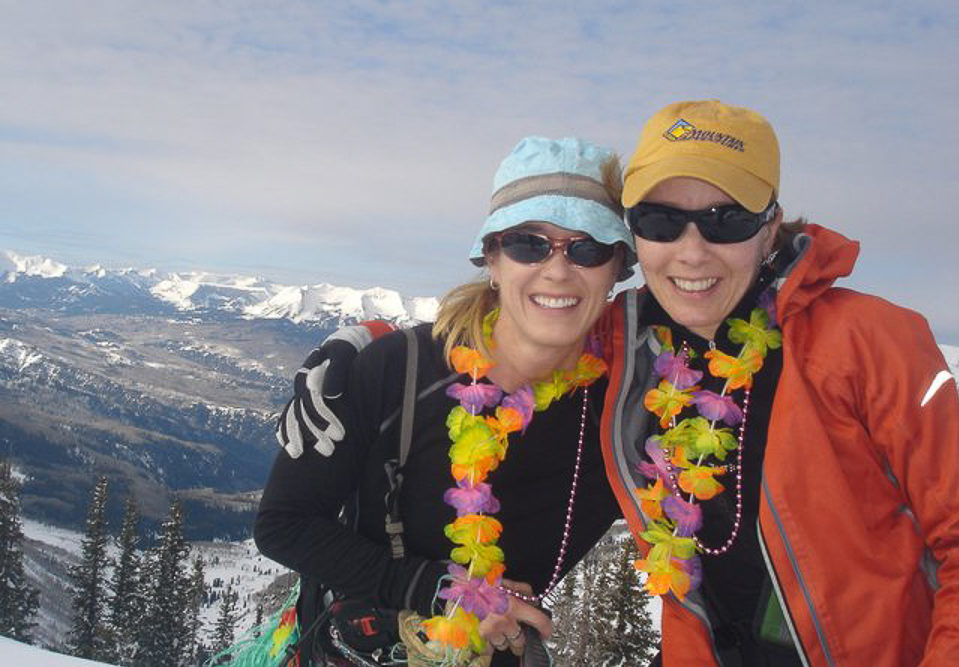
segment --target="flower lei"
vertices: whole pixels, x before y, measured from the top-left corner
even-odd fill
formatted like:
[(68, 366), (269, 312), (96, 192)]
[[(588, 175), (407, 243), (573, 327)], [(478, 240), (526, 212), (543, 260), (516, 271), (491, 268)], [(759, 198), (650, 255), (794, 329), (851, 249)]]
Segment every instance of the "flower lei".
[[(588, 386), (607, 371), (605, 361), (588, 351), (582, 354), (572, 371), (554, 371), (551, 379), (524, 386), (508, 395), (494, 384), (477, 382), (495, 365), (476, 350), (460, 345), (451, 351), (450, 360), (456, 372), (470, 375), (470, 384), (456, 383), (447, 388), (447, 395), (461, 402), (450, 413), (446, 422), (452, 444), (449, 451), (452, 473), (457, 485), (444, 493), (444, 501), (456, 509), (457, 518), (445, 527), (444, 533), (456, 546), (451, 552), (452, 563), (448, 567), (450, 582), (437, 595), (448, 602), (446, 613), (423, 621), (422, 625), (430, 640), (445, 647), (446, 664), (455, 664), (471, 653), (481, 654), (487, 647), (478, 630), (479, 622), (490, 613), (503, 614), (508, 608), (508, 595), (501, 587), (501, 579), (505, 570), (503, 550), (496, 545), (503, 525), (491, 515), (501, 508), (486, 478), (506, 457), (509, 433), (525, 431), (535, 412), (544, 411), (556, 400), (579, 387)], [(492, 329), (500, 310), (494, 309), (484, 318), (483, 333), (488, 348), (492, 349)], [(480, 414), (485, 410), (494, 408), (492, 416)]]
[[(701, 566), (697, 552), (721, 553), (733, 543), (739, 526), (739, 513), (731, 535), (724, 546), (715, 550), (704, 547), (694, 535), (702, 527), (702, 508), (695, 502), (709, 500), (725, 489), (715, 478), (727, 472), (727, 466), (714, 464), (713, 459), (722, 464), (729, 452), (739, 450), (741, 456), (746, 414), (733, 400), (730, 394), (740, 388), (744, 389), (743, 407), (747, 409), (753, 377), (761, 369), (768, 350), (782, 347), (782, 333), (775, 328), (774, 290), (769, 289), (760, 298), (760, 306), (753, 309), (748, 322), (739, 318), (727, 319), (729, 340), (743, 346), (736, 358), (713, 348), (705, 353), (709, 374), (726, 380), (720, 394), (702, 389), (697, 384), (704, 374), (689, 367), (690, 354), (685, 345), (676, 353), (669, 327), (652, 327), (663, 347), (654, 364), (654, 372), (659, 381), (658, 386), (648, 391), (644, 398), (644, 407), (657, 416), (664, 433), (647, 438), (645, 450), (651, 461), (639, 464), (639, 472), (649, 480), (647, 487), (635, 489), (648, 525), (641, 537), (652, 546), (645, 558), (635, 561), (636, 568), (648, 574), (646, 588), (653, 595), (663, 595), (671, 591), (681, 600), (701, 582)], [(682, 411), (694, 405), (699, 415), (676, 421)], [(740, 428), (738, 440), (730, 428), (738, 424)], [(721, 421), (726, 427), (716, 427)]]

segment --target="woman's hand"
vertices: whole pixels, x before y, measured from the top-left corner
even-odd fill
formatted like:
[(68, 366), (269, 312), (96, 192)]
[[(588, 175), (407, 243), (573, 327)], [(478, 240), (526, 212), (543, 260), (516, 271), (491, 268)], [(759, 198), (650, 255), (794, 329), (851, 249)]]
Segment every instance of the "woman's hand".
[[(541, 610), (513, 595), (509, 595), (509, 607), (503, 615), (490, 614), (479, 623), (479, 633), (496, 650), (509, 650), (517, 656), (522, 655), (525, 647), (525, 637), (521, 623), (528, 625), (537, 631), (543, 639), (550, 637), (552, 632), (552, 619)], [(530, 584), (503, 579), (501, 583), (503, 589), (531, 596), (533, 592)]]

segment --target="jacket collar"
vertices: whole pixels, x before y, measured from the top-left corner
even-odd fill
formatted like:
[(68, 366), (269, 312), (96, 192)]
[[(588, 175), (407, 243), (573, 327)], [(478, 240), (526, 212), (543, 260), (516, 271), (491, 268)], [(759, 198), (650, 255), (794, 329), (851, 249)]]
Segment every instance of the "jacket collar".
[(794, 244), (797, 257), (784, 273), (777, 300), (778, 319), (781, 322), (803, 309), (811, 302), (832, 286), (837, 279), (849, 275), (854, 267), (859, 251), (859, 242), (851, 240), (838, 233), (815, 224), (806, 224), (803, 233), (796, 237)]

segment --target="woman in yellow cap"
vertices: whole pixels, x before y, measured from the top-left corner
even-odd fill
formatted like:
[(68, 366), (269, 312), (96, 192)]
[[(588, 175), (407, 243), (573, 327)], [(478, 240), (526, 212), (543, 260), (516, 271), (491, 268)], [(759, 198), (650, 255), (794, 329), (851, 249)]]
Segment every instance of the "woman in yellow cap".
[(637, 564), (647, 574), (649, 591), (663, 596), (663, 660), (665, 665), (857, 665), (882, 666), (959, 664), (959, 400), (953, 379), (923, 317), (878, 298), (831, 286), (852, 270), (859, 245), (828, 229), (799, 221), (785, 224), (779, 204), (779, 148), (772, 126), (756, 112), (712, 100), (671, 104), (648, 120), (626, 172), (623, 199), (647, 288), (621, 294), (609, 315), (616, 347), (604, 415), (603, 447), (611, 484), (644, 557)]

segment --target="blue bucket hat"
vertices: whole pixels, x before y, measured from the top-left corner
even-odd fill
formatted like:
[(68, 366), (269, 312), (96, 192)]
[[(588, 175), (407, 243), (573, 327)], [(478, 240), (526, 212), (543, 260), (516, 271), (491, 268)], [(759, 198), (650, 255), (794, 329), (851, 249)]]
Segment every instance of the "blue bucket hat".
[(495, 174), (490, 212), (476, 238), (468, 256), (477, 267), (485, 265), (484, 240), (491, 234), (531, 221), (548, 222), (571, 231), (580, 231), (605, 244), (623, 243), (626, 249), (624, 266), (617, 280), (624, 280), (633, 274), (632, 266), (637, 262), (633, 237), (623, 220), (620, 202), (612, 200), (603, 184), (602, 165), (615, 156), (612, 151), (574, 138), (554, 140), (535, 136), (522, 139), (503, 161)]

